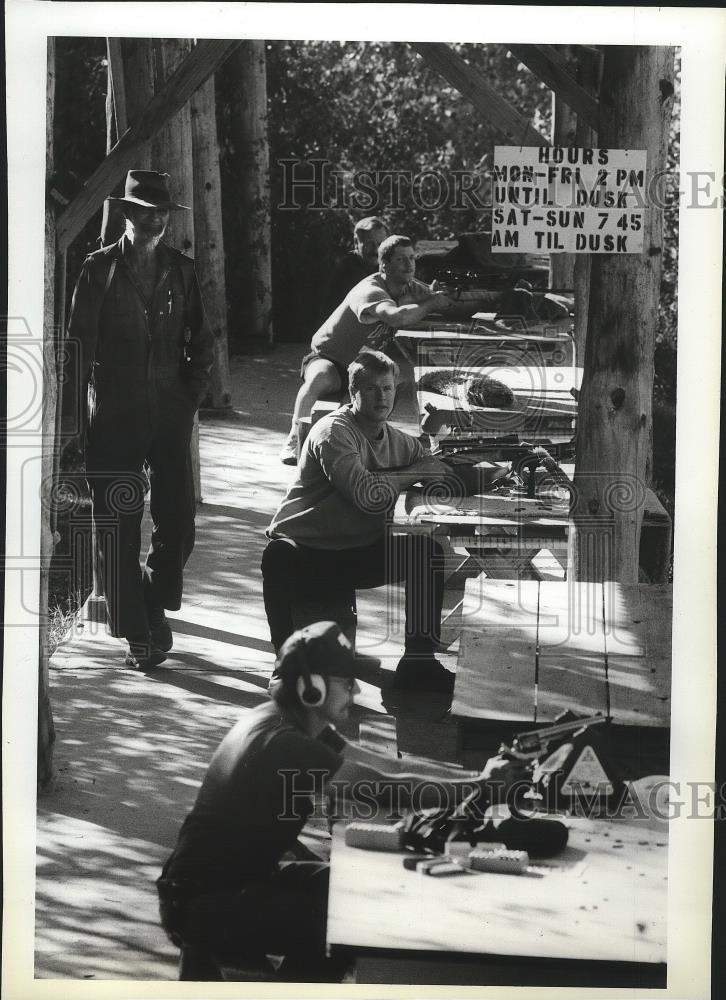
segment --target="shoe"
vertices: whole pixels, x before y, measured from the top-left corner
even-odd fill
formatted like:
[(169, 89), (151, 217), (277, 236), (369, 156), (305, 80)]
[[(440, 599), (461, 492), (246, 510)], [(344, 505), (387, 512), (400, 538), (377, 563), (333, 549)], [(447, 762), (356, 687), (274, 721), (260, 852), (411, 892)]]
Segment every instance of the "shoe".
[(297, 465), (298, 438), (297, 429), (290, 430), (290, 432), (280, 452), (279, 457), (282, 464), (293, 466)]
[(147, 604), (147, 617), (149, 624), (149, 628), (151, 645), (162, 652), (167, 652), (171, 650), (173, 645), (173, 636), (170, 624), (164, 613), (164, 609), (159, 607), (149, 608)]
[(452, 694), (454, 686), (455, 674), (449, 671), (431, 654), (404, 654), (396, 669), (392, 686), (397, 689), (402, 690), (428, 692), (432, 691), (441, 693)]
[(147, 637), (127, 637), (128, 649), (125, 659), (125, 664), (142, 671), (152, 670), (166, 660), (166, 652), (158, 648)]
[(151, 646), (163, 652), (171, 651), (173, 644), (173, 637), (170, 624), (166, 617), (164, 608), (156, 598), (147, 577), (145, 577), (143, 584), (143, 593), (147, 619), (149, 627), (149, 634), (151, 642)]

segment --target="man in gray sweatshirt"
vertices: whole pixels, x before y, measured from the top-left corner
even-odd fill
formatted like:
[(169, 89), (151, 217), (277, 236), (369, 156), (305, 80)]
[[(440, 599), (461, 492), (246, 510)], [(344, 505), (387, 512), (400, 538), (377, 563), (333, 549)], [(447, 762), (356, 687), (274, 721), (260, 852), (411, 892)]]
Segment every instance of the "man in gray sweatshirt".
[(362, 351), (348, 368), (351, 402), (316, 423), (307, 438), (295, 479), (266, 530), (270, 540), (262, 559), (265, 607), (273, 645), (277, 651), (293, 630), (293, 609), (296, 601), (313, 596), (323, 606), (339, 607), (342, 597), (354, 603), (356, 589), (376, 587), (389, 582), (406, 581), (406, 615), (405, 652), (397, 668), (394, 683), (397, 687), (421, 690), (452, 691), (454, 677), (433, 656), (440, 643), (440, 625), (443, 594), (443, 551), (430, 535), (393, 535), (385, 529), (399, 492), (419, 481), (444, 476), (449, 470), (440, 460), (427, 456), (418, 440), (386, 423), (395, 400), (396, 364), (381, 352)]

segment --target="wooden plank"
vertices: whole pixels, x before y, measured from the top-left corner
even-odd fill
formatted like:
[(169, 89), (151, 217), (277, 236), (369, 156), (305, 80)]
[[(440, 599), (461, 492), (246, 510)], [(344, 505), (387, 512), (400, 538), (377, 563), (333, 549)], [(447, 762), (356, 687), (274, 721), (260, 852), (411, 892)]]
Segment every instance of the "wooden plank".
[(544, 581), (540, 585), (538, 640), (539, 649), (538, 721), (550, 721), (566, 709), (581, 714), (590, 715), (598, 713), (607, 714), (608, 703), (605, 670), (605, 645), (602, 621), (602, 587), (598, 584)]
[(81, 191), (59, 218), (57, 230), (58, 248), (62, 251), (66, 249), (128, 170), (134, 166), (139, 148), (149, 141), (162, 125), (185, 104), (201, 84), (210, 77), (241, 42), (235, 39), (215, 40), (202, 39), (196, 44), (189, 55), (145, 108), (138, 120), (133, 124), (87, 181)]
[(651, 726), (670, 726), (672, 604), (672, 587), (645, 584), (629, 585), (607, 582), (604, 586), (605, 614), (611, 713), (615, 722)]
[(549, 142), (485, 80), (448, 45), (443, 43), (409, 43), (429, 65), (471, 102), (479, 114), (515, 144), (526, 146), (550, 146)]
[(571, 581), (567, 583), (549, 582), (540, 584), (538, 621), (540, 649), (544, 652), (553, 653), (567, 649), (575, 653), (604, 655), (601, 603), (601, 585), (582, 584)]
[(535, 582), (518, 583), (514, 581), (502, 582), (491, 582), (479, 576), (466, 581), (462, 620), (465, 625), (474, 629), (493, 629), (496, 635), (501, 635), (503, 630), (508, 632), (512, 630), (535, 628), (537, 623), (539, 594), (539, 584)]
[(365, 851), (345, 845), (343, 824), (336, 825), (332, 843), (327, 944), (354, 947), (559, 958), (661, 963), (666, 960), (667, 864), (667, 834), (636, 823), (569, 818), (569, 845), (553, 859), (533, 865), (531, 875), (514, 876), (486, 873), (465, 874), (449, 878), (427, 878), (403, 868), (401, 853)]
[(124, 69), (120, 38), (109, 38), (107, 40), (107, 47), (112, 84), (114, 111), (116, 122), (116, 134), (121, 137), (128, 128), (128, 120)]
[(516, 720), (528, 723), (533, 722), (536, 626), (529, 629), (522, 628), (500, 632), (495, 645), (490, 634), (484, 635), (470, 629), (462, 629), (455, 684), (450, 713), (456, 717), (487, 719)]
[(596, 132), (599, 128), (600, 111), (598, 102), (588, 91), (581, 87), (570, 73), (560, 55), (551, 45), (508, 45), (509, 50), (536, 76), (552, 90), (582, 119), (584, 123)]
[(466, 582), (464, 602), (461, 615), (462, 632), (454, 693), (451, 710), (455, 716), (531, 720), (533, 703), (538, 591), (537, 581), (488, 580), (480, 576)]
[(499, 343), (507, 345), (516, 345), (533, 342), (541, 343), (546, 345), (560, 342), (571, 343), (571, 335), (566, 332), (557, 330), (550, 334), (520, 331), (501, 331), (472, 328), (468, 325), (460, 332), (441, 328), (427, 329), (399, 329), (394, 337), (398, 341), (410, 341), (414, 344), (442, 341), (446, 343), (457, 344), (461, 342), (487, 343)]
[(457, 498), (455, 507), (451, 504), (420, 503), (419, 507), (413, 506), (408, 512), (408, 518), (415, 523), (426, 524), (442, 524), (497, 528), (516, 528), (522, 525), (550, 530), (553, 537), (564, 536), (569, 524), (566, 507), (547, 505), (541, 500), (531, 500), (521, 497), (490, 496), (483, 494), (476, 496)]
[(561, 367), (573, 361), (572, 341), (567, 335), (555, 336), (515, 334), (510, 336), (502, 336), (491, 333), (468, 333), (454, 334), (441, 330), (416, 331), (411, 335), (397, 333), (396, 341), (414, 366), (429, 366), (439, 368), (464, 367), (477, 368), (507, 365), (533, 367)]

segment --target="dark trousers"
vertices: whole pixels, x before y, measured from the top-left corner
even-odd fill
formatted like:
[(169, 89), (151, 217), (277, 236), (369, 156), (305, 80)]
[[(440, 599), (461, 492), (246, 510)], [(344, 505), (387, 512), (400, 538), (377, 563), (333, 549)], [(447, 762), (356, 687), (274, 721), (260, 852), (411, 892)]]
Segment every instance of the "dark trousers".
[[(193, 412), (176, 414), (152, 431), (131, 421), (112, 427), (97, 427), (90, 432), (86, 452), (86, 472), (92, 499), (98, 583), (105, 597), (110, 630), (114, 636), (144, 636), (148, 631), (146, 600), (161, 608), (176, 610), (181, 606), (184, 567), (193, 549), (195, 536), (195, 499), (190, 453), (190, 443)], [(143, 571), (140, 565), (141, 531), (146, 485), (145, 462), (149, 471), (150, 509), (153, 525), (151, 540)]]
[(340, 978), (339, 964), (325, 959), (329, 866), (322, 862), (290, 862), (281, 866), (271, 877), (250, 883), (245, 888), (195, 896), (186, 901), (165, 893), (163, 885), (159, 885), (161, 921), (165, 929), (177, 946), (211, 958), (210, 979), (213, 966), (242, 966), (261, 959), (266, 954), (285, 956), (285, 975), (289, 978), (294, 973), (316, 979), (336, 981)]
[(388, 583), (405, 581), (405, 650), (411, 654), (430, 654), (439, 640), (444, 584), (443, 549), (430, 535), (388, 535), (371, 545), (341, 550), (328, 550), (312, 548), (287, 539), (275, 539), (269, 542), (262, 556), (263, 594), (272, 643), (276, 651), (294, 630), (293, 611), (296, 602), (312, 599), (323, 609), (327, 605), (340, 607), (341, 600), (354, 602), (356, 590), (372, 588)]

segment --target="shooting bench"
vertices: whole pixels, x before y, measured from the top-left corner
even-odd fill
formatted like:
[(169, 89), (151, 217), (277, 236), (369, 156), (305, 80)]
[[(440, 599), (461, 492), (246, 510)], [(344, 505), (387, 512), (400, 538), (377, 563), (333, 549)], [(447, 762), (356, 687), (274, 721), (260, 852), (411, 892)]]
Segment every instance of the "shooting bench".
[(467, 580), (461, 620), (461, 641), (451, 714), (458, 720), (460, 760), (468, 767), (476, 767), (517, 731), (550, 723), (566, 708), (582, 716), (600, 713), (613, 720), (607, 728), (607, 750), (625, 778), (668, 773), (671, 671), (672, 589), (670, 585), (493, 580), (480, 577)]
[[(394, 510), (393, 525), (397, 531), (431, 531), (439, 535), (448, 536), (454, 546), (464, 550), (464, 559), (447, 584), (452, 590), (462, 583), (461, 575), (474, 566), (491, 578), (520, 579), (565, 578), (567, 571), (567, 551), (569, 526), (569, 500), (564, 489), (560, 497), (549, 489), (545, 495), (538, 495), (545, 476), (540, 473), (536, 497), (528, 497), (525, 490), (510, 493), (484, 492), (471, 496), (427, 497), (419, 490), (411, 489), (400, 493)], [(647, 489), (644, 498), (640, 553), (641, 569), (646, 581), (665, 583), (668, 577), (672, 528), (670, 517), (652, 490)], [(570, 481), (574, 476), (574, 464), (562, 461), (559, 467)], [(498, 463), (492, 460), (493, 471)]]
[(327, 942), (333, 952), (342, 951), (355, 958), (357, 983), (407, 983), (479, 985), (596, 986), (651, 988), (665, 986), (667, 884), (667, 833), (640, 822), (568, 818), (569, 845), (551, 860), (532, 862), (532, 871), (522, 875), (463, 872), (447, 878), (432, 878), (404, 869), (400, 852), (366, 850), (346, 845), (343, 822), (335, 825), (332, 843)]
[(476, 314), (470, 322), (454, 323), (437, 320), (422, 323), (414, 329), (399, 329), (395, 336), (396, 344), (414, 366), (483, 366), (492, 363), (498, 367), (504, 363), (535, 366), (566, 366), (575, 364), (575, 349), (570, 321), (566, 324), (549, 323), (545, 325), (533, 325), (523, 321), (519, 327), (504, 327), (494, 324), (494, 314)]

